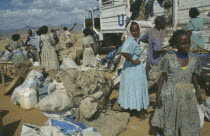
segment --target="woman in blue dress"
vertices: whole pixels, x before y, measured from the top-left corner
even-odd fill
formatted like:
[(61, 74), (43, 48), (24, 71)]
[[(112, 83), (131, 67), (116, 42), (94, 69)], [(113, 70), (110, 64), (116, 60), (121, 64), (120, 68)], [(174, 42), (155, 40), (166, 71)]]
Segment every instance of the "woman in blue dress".
[(191, 48), (195, 48), (197, 45), (201, 47), (202, 48), (206, 48), (205, 45), (205, 35), (203, 30), (204, 28), (204, 24), (206, 23), (210, 23), (210, 20), (206, 18), (197, 17), (200, 13), (198, 9), (196, 8), (191, 8), (189, 11), (189, 15), (191, 19), (189, 21), (187, 24), (187, 30), (188, 32), (191, 36)]
[(123, 66), (121, 77), (119, 93), (119, 101), (118, 101), (120, 105), (123, 109), (127, 109), (140, 111), (140, 120), (146, 119), (145, 108), (146, 110), (149, 104), (147, 78), (143, 64), (140, 60), (140, 55), (142, 52), (139, 44), (140, 38), (140, 25), (136, 22), (131, 22), (127, 27), (127, 34), (128, 38), (126, 40), (123, 45), (122, 51), (122, 54), (126, 59)]

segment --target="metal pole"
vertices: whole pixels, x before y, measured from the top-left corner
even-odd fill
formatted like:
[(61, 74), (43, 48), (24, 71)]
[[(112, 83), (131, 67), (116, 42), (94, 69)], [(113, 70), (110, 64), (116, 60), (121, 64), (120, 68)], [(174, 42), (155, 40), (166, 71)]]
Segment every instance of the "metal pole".
[(173, 0), (173, 31), (176, 31), (177, 27), (177, 15), (178, 5), (178, 1), (177, 0)]
[(5, 86), (5, 76), (4, 69), (4, 65), (2, 63), (1, 68), (2, 78), (2, 82), (4, 88)]

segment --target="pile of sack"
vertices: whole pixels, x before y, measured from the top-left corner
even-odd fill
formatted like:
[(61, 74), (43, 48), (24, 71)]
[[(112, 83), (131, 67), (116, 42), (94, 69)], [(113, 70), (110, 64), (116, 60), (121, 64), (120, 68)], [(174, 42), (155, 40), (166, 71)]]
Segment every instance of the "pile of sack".
[(111, 110), (111, 105), (108, 100), (111, 92), (112, 86), (112, 80), (104, 76), (104, 72), (94, 68), (85, 69), (77, 68), (73, 68), (62, 71), (60, 71), (56, 74), (55, 79), (48, 87), (48, 95), (39, 102), (36, 107), (47, 113), (59, 114), (63, 113), (64, 116), (58, 117), (55, 119), (57, 123), (64, 118), (61, 118), (68, 115), (68, 111), (75, 109), (74, 114), (69, 115), (77, 121), (79, 121), (88, 126), (96, 128), (97, 132), (104, 136), (115, 136), (119, 134), (125, 130), (129, 120), (129, 113), (122, 113), (116, 112)]
[[(49, 116), (48, 125), (41, 127), (29, 124), (23, 124), (22, 135), (26, 136), (32, 134), (41, 135), (61, 135), (59, 136), (67, 135), (80, 136), (78, 135), (91, 136), (115, 136), (119, 134), (125, 130), (129, 120), (129, 113), (124, 113), (113, 111), (111, 109), (111, 103), (109, 102), (109, 98), (113, 85), (112, 80), (104, 75), (104, 72), (99, 70), (95, 68), (87, 68), (77, 67), (58, 71), (53, 78), (46, 77), (45, 79), (42, 73), (34, 70), (30, 71), (25, 80), (20, 86), (16, 87), (12, 94), (11, 101), (15, 104), (19, 104), (22, 109), (29, 110), (35, 108), (40, 109), (46, 116), (46, 113), (60, 116)], [(78, 121), (82, 123), (86, 128), (77, 125)], [(66, 120), (67, 117), (72, 117), (73, 121)], [(75, 112), (69, 112), (73, 110)]]
[(59, 60), (63, 60), (65, 58), (69, 58), (76, 62), (77, 64), (81, 64), (81, 62), (83, 54), (83, 49), (81, 48), (71, 47), (73, 48), (62, 50), (64, 51), (60, 51), (60, 53)]

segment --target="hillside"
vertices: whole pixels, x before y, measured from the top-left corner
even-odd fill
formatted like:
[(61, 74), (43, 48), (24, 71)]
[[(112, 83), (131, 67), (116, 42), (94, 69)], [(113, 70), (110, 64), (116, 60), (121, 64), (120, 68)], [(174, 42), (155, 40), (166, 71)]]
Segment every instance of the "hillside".
[[(26, 25), (28, 26), (26, 26), (22, 28), (16, 29), (0, 30), (0, 38), (5, 37), (7, 37), (15, 33), (23, 34), (23, 35), (27, 34), (28, 29), (32, 29), (36, 30), (42, 26), (33, 27), (33, 26)], [(70, 28), (74, 25), (72, 24), (61, 24), (57, 26), (49, 26), (48, 24), (49, 30), (53, 28), (59, 28), (62, 33), (63, 31), (63, 27), (65, 26), (69, 28)], [(82, 24), (77, 24), (77, 25), (74, 30), (74, 31), (78, 32), (78, 31), (80, 32), (82, 30), (83, 26)]]

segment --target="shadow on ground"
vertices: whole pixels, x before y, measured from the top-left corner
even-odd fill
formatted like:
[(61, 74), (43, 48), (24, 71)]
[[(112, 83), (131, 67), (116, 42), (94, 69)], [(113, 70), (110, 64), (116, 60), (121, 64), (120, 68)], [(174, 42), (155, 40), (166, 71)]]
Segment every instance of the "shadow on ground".
[(3, 132), (2, 136), (14, 136), (15, 132), (17, 128), (20, 123), (20, 120), (13, 122), (4, 126), (3, 128)]

